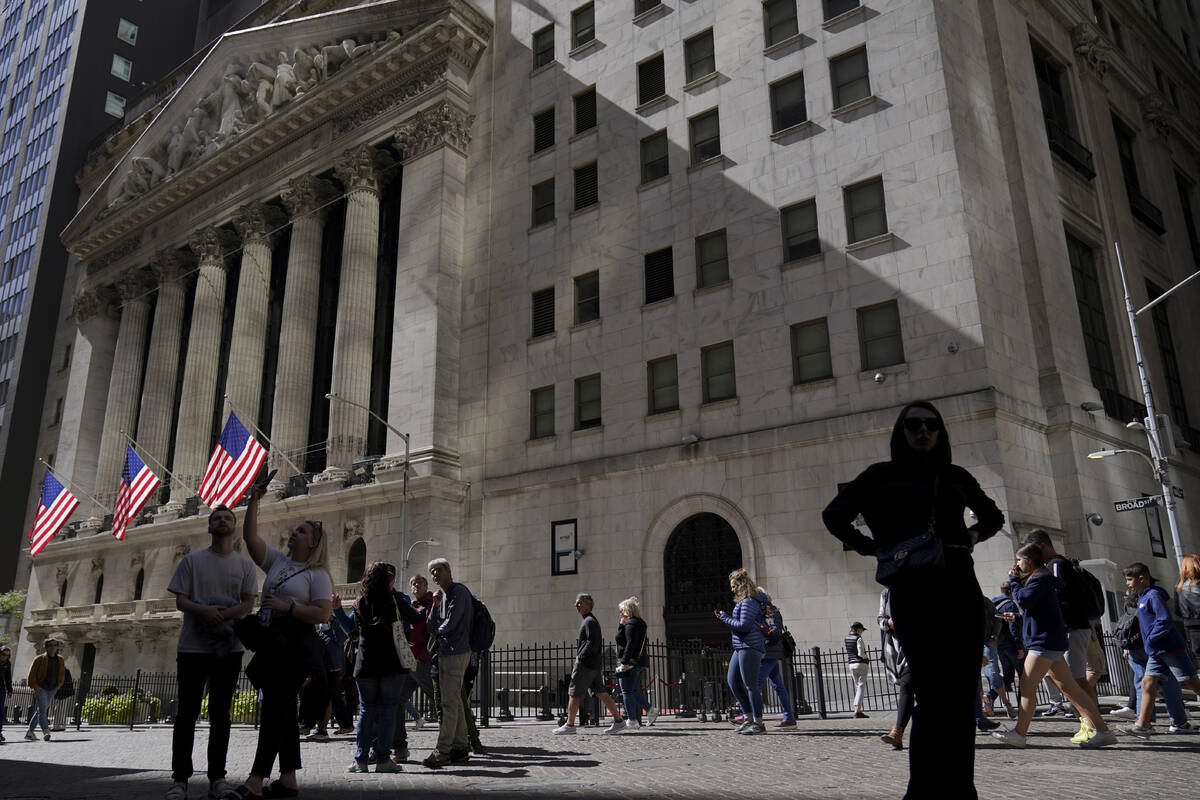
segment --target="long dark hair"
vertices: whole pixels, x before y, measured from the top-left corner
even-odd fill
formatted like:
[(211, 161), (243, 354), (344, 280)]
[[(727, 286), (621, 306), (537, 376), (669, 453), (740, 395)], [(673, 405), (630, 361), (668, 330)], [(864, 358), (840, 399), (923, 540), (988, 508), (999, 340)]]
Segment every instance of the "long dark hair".
[(374, 561), (365, 569), (360, 586), (360, 596), (373, 606), (380, 607), (389, 599), (389, 585), (394, 578), (396, 573), (395, 569), (391, 564), (381, 561)]

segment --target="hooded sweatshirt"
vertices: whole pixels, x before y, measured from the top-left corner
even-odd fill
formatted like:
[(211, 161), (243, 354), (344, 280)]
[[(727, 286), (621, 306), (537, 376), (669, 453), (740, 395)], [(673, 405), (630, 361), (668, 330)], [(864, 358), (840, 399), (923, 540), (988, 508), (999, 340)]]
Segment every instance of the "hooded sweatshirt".
[[(891, 437), (891, 461), (873, 464), (842, 489), (823, 512), (823, 520), (831, 534), (862, 555), (871, 555), (926, 532), (933, 511), (935, 533), (948, 545), (970, 546), (970, 536), (962, 518), (967, 507), (975, 512), (979, 521), (969, 529), (977, 534), (977, 541), (984, 541), (999, 531), (1004, 522), (1004, 515), (968, 471), (951, 463), (950, 442), (944, 423), (931, 453), (917, 453), (908, 445), (903, 426), (903, 418), (913, 406), (929, 410), (942, 420), (937, 410), (927, 403), (913, 403), (903, 409), (894, 426)], [(853, 526), (859, 514), (864, 517), (872, 535), (868, 537)]]
[(1009, 580), (1014, 600), (1020, 608), (1024, 616), (1022, 635), (1026, 649), (1042, 651), (1067, 651), (1069, 644), (1067, 629), (1058, 600), (1057, 579), (1048, 571), (1033, 574), (1023, 586), (1019, 579), (1010, 576)]
[(1175, 625), (1168, 605), (1169, 597), (1166, 591), (1160, 586), (1151, 585), (1142, 591), (1137, 598), (1139, 624), (1143, 640), (1144, 648), (1151, 657), (1157, 657), (1174, 652), (1186, 650), (1187, 644)]
[(722, 612), (719, 619), (731, 628), (733, 649), (753, 649), (765, 654), (765, 639), (759, 624), (763, 616), (761, 601), (765, 601), (765, 597), (760, 594), (753, 597), (747, 597), (735, 605), (732, 615)]

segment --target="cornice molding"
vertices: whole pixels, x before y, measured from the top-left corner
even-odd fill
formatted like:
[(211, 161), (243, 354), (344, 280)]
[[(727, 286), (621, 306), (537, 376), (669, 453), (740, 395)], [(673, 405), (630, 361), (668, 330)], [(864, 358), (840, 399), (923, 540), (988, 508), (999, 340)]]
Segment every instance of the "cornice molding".
[(395, 132), (395, 147), (405, 162), (411, 161), (436, 149), (446, 146), (465, 156), (471, 137), (471, 129), (475, 116), (467, 113), (451, 103), (443, 102), (437, 105), (419, 112), (399, 126)]

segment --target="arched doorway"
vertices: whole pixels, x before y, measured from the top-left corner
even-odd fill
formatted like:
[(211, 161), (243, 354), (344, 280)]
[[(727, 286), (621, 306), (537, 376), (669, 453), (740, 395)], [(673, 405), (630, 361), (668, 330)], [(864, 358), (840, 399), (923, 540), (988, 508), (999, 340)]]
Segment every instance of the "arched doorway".
[(366, 546), (364, 540), (360, 537), (353, 542), (349, 550), (347, 558), (347, 583), (356, 583), (361, 581), (366, 567)]
[(665, 603), (664, 618), (667, 640), (703, 640), (715, 643), (728, 643), (729, 632), (712, 616), (715, 609), (729, 609), (731, 605), (728, 578), (730, 572), (742, 565), (742, 549), (733, 527), (722, 517), (713, 513), (700, 513), (689, 517), (676, 526), (669, 537), (664, 552)]

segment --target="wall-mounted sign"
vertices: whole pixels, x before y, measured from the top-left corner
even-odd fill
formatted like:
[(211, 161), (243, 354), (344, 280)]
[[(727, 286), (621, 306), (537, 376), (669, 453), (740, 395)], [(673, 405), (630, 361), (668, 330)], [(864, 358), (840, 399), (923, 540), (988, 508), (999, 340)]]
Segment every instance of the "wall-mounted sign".
[(552, 522), (552, 575), (558, 575), (577, 574), (577, 562), (575, 553), (578, 548), (577, 531), (577, 519)]
[(1158, 505), (1158, 498), (1153, 496), (1145, 496), (1143, 497), (1118, 501), (1114, 502), (1114, 508), (1116, 512), (1121, 512), (1137, 510), (1141, 510)]

